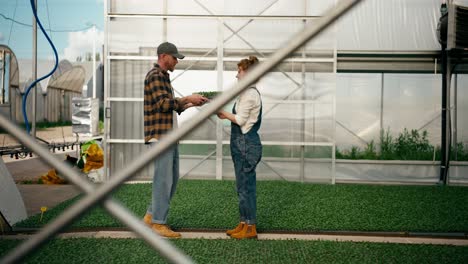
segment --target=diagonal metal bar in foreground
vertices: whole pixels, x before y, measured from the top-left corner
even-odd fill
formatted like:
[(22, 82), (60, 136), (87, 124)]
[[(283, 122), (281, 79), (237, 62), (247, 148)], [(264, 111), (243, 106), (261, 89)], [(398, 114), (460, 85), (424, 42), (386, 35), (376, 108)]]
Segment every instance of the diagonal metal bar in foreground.
[[(62, 230), (75, 219), (84, 214), (87, 209), (91, 208), (107, 198), (111, 193), (115, 189), (132, 177), (132, 174), (140, 170), (183, 137), (199, 125), (204, 120), (210, 116), (266, 73), (272, 69), (285, 58), (323, 30), (354, 6), (362, 0), (350, 0), (348, 1), (343, 1), (334, 9), (327, 11), (327, 15), (317, 21), (317, 24), (309, 25), (291, 39), (286, 46), (274, 53), (269, 60), (262, 63), (256, 67), (243, 79), (238, 82), (233, 88), (226, 91), (216, 99), (205, 107), (198, 115), (186, 122), (186, 124), (174, 130), (156, 145), (150, 149), (143, 155), (133, 161), (126, 167), (122, 170), (116, 173), (108, 182), (97, 188), (79, 201), (30, 239), (20, 245), (2, 259), (2, 262), (9, 263), (15, 263), (24, 258), (29, 253), (43, 244), (51, 237), (55, 235)], [(110, 206), (109, 211), (117, 216), (129, 216), (130, 220), (139, 221), (126, 212), (126, 209), (120, 207), (114, 208)], [(134, 231), (149, 230), (139, 222), (133, 226), (133, 221), (125, 221)], [(2, 117), (0, 125), (5, 128), (9, 125), (5, 123), (6, 119)], [(179, 259), (172, 259), (173, 262), (185, 262), (191, 260)], [(162, 254), (170, 255), (170, 253), (161, 251)], [(126, 217), (120, 220), (128, 220)], [(175, 249), (167, 249), (172, 252)], [(12, 134), (16, 137), (19, 134)], [(65, 168), (68, 173), (70, 170)], [(103, 203), (107, 205), (108, 201)]]
[[(125, 207), (111, 198), (103, 201), (103, 206), (119, 220), (128, 226), (147, 242), (147, 243), (160, 252), (163, 257), (172, 262), (177, 263), (193, 263), (188, 257), (166, 240), (157, 235), (148, 227), (142, 224), (140, 219), (135, 216)], [(14, 135), (25, 146), (43, 159), (46, 163), (55, 168), (58, 172), (77, 186), (88, 195), (96, 191), (95, 185), (89, 182), (83, 177), (49, 152), (49, 150), (40, 145), (31, 137), (22, 130), (13, 124), (6, 118), (0, 114), (0, 126), (7, 130), (10, 135)], [(33, 237), (19, 246), (3, 259), (0, 260), (0, 263), (16, 263), (25, 257), (27, 253), (32, 251), (43, 243), (54, 234), (50, 225), (46, 225), (44, 229), (36, 236)], [(56, 220), (62, 219), (58, 223), (63, 225), (69, 223), (77, 217), (73, 216), (73, 218), (67, 217), (61, 217)], [(61, 215), (70, 214), (69, 209)]]

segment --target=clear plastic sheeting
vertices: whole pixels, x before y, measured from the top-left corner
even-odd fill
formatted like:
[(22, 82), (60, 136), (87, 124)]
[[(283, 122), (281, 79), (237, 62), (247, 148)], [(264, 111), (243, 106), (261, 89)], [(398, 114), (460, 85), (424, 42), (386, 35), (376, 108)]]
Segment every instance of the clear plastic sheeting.
[(449, 178), (448, 176), (449, 183), (458, 184), (464, 184), (464, 185), (468, 184), (468, 162), (452, 162), (450, 163), (449, 172)]
[(143, 100), (137, 102), (111, 102), (110, 107), (110, 117), (116, 119), (115, 125), (110, 128), (110, 137), (117, 139), (141, 140), (141, 143), (143, 143), (144, 132), (143, 128), (144, 124), (143, 119)]
[[(109, 164), (108, 166), (111, 172), (119, 171), (126, 167), (132, 161), (137, 157), (141, 155), (147, 151), (150, 145), (141, 143), (137, 144), (119, 143), (110, 144), (110, 152), (112, 156), (109, 160)], [(154, 172), (154, 164), (150, 163), (142, 170), (135, 174), (135, 177), (129, 179), (130, 181), (137, 180), (152, 180)]]
[[(452, 88), (456, 89), (457, 97), (457, 101), (456, 108), (458, 113), (457, 116), (456, 123), (452, 123), (453, 129), (455, 129), (456, 124), (457, 138), (454, 140), (457, 142), (463, 142), (468, 148), (468, 118), (466, 118), (466, 113), (468, 113), (468, 75), (457, 75), (452, 77), (453, 82), (452, 83)], [(456, 87), (454, 81), (455, 77), (457, 78)], [(453, 114), (451, 118), (455, 118)], [(451, 92), (454, 93), (455, 91)]]
[[(441, 73), (427, 74), (437, 70), (436, 53), (440, 48), (436, 35), (436, 28), (440, 13), (440, 0), (368, 0), (363, 2), (260, 79), (256, 86), (262, 95), (263, 113), (260, 134), (264, 148), (262, 161), (257, 169), (258, 179), (279, 179), (304, 182), (329, 182), (340, 181), (400, 182), (432, 183), (437, 180), (439, 165), (435, 162), (425, 164), (415, 161), (403, 162), (403, 165), (360, 162), (341, 162), (335, 167), (335, 151), (337, 147), (342, 153), (354, 147), (364, 149), (372, 142), (378, 152), (381, 131), (388, 131), (394, 139), (405, 130), (427, 131), (429, 143), (438, 148), (441, 138)], [(183, 97), (196, 92), (225, 91), (236, 83), (237, 61), (250, 55), (256, 55), (261, 62), (287, 43), (291, 37), (307, 25), (316, 23), (326, 10), (340, 1), (311, 1), (262, 0), (256, 1), (180, 0), (152, 1), (111, 0), (107, 17), (107, 96), (105, 100), (107, 119), (107, 153), (111, 175), (144, 151), (143, 136), (143, 80), (157, 58), (156, 46), (163, 41), (173, 42), (186, 57), (178, 63), (175, 71), (171, 73), (171, 81), (176, 97)], [(234, 179), (234, 174), (229, 149), (230, 123), (213, 115), (181, 140), (180, 172), (183, 178), (218, 179)], [(452, 117), (453, 141), (468, 144), (468, 124), (463, 114), (468, 112), (466, 75), (459, 75), (452, 79), (452, 94), (458, 93), (457, 101), (452, 102), (453, 113)], [(189, 108), (178, 117), (179, 127), (203, 110), (204, 106)], [(138, 179), (151, 179), (153, 173), (151, 165), (134, 177)], [(453, 170), (460, 179), (464, 170), (458, 167)], [(233, 101), (222, 108), (231, 112)], [(335, 73), (341, 69), (346, 72)]]
[[(361, 3), (350, 13), (341, 18), (337, 26), (338, 50), (363, 50), (367, 51), (376, 50), (398, 50), (402, 51), (417, 50), (440, 50), (436, 35), (437, 22), (440, 15), (440, 0), (390, 0), (386, 1), (374, 0), (368, 0)], [(199, 0), (188, 1), (184, 0), (156, 1), (144, 0), (145, 1), (112, 0), (110, 7), (111, 13), (173, 15), (198, 16), (203, 15), (238, 16), (322, 16), (326, 10), (334, 5), (335, 0), (323, 1), (308, 0), (291, 2), (286, 0), (264, 0), (252, 2), (247, 0), (237, 1)], [(207, 28), (205, 22), (199, 21), (186, 28), (202, 34), (196, 40), (200, 42), (207, 33), (202, 30)], [(171, 37), (176, 37), (176, 40), (182, 40), (195, 34), (184, 34), (172, 31)], [(129, 30), (144, 31), (145, 27), (133, 27), (126, 25)], [(280, 33), (285, 24), (278, 21), (277, 26)], [(261, 31), (267, 34), (266, 41), (269, 32), (273, 32), (270, 27)], [(160, 29), (161, 27), (156, 22), (151, 28)], [(466, 0), (460, 0), (455, 3), (466, 5)], [(284, 31), (287, 35), (297, 30)], [(260, 37), (265, 34), (257, 34), (258, 31), (252, 31)], [(152, 34), (154, 38), (161, 34)], [(147, 36), (150, 34), (140, 34), (140, 36)], [(133, 40), (129, 37), (128, 42)]]
[(357, 74), (339, 73), (337, 77), (337, 104), (336, 108), (337, 136), (337, 146), (348, 149), (352, 146), (364, 147), (373, 140), (379, 142), (381, 128), (392, 136), (396, 137), (405, 129), (410, 130), (427, 131), (429, 141), (435, 145), (440, 144), (440, 135), (441, 93), (440, 89), (441, 75), (423, 74)]
[(338, 29), (338, 50), (367, 51), (409, 51), (440, 50), (440, 45), (437, 40), (437, 36), (436, 32), (438, 20), (440, 16), (440, 0), (389, 0), (385, 1), (377, 0), (365, 0), (352, 11), (339, 20)]

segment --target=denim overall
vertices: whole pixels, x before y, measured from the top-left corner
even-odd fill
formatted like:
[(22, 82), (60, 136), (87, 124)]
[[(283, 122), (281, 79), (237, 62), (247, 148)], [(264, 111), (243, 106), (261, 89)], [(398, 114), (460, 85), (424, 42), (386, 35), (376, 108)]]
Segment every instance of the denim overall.
[[(248, 224), (256, 224), (256, 167), (260, 160), (262, 155), (262, 146), (258, 132), (261, 124), (262, 116), (262, 106), (261, 106), (257, 121), (250, 130), (245, 134), (242, 133), (240, 126), (234, 123), (231, 123), (231, 134), (230, 145), (231, 153), (234, 165), (239, 203), (240, 221), (245, 222)], [(232, 112), (236, 115), (235, 107), (235, 103)]]

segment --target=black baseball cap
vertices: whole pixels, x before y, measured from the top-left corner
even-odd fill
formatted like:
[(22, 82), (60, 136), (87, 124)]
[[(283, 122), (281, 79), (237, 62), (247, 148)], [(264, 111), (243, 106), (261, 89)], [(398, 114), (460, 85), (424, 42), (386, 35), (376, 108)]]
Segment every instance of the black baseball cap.
[(173, 56), (179, 59), (184, 59), (185, 56), (179, 53), (177, 47), (173, 44), (169, 42), (165, 42), (161, 44), (160, 44), (157, 49), (157, 54), (159, 55), (164, 54), (168, 54)]

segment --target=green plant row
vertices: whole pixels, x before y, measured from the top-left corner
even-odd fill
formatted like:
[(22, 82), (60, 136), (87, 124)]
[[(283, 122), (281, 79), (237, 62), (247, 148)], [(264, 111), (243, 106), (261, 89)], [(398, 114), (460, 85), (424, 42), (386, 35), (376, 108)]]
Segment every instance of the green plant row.
[[(379, 160), (435, 160), (440, 161), (441, 153), (440, 147), (431, 145), (428, 139), (428, 132), (424, 130), (421, 133), (417, 130), (412, 130), (410, 131), (406, 129), (395, 138), (390, 135), (389, 129), (380, 135), (380, 149), (377, 151), (377, 146), (373, 140), (367, 144), (365, 150), (355, 146), (351, 147), (351, 149), (342, 151), (337, 148), (336, 151), (336, 159), (356, 159)], [(460, 142), (457, 145), (457, 149), (452, 145), (450, 156), (451, 160), (468, 161), (468, 146)]]
[[(364, 150), (354, 146), (347, 150), (340, 150), (337, 146), (336, 153), (336, 159), (351, 159), (355, 160), (359, 159), (374, 160), (440, 160), (440, 147), (435, 147), (429, 143), (427, 131), (420, 132), (416, 130), (405, 130), (395, 138), (391, 136), (388, 130), (380, 136), (380, 147), (373, 141), (369, 142)], [(263, 157), (299, 158), (302, 155), (300, 146), (263, 146)], [(182, 145), (179, 146), (181, 155), (206, 155), (216, 149), (216, 145)], [(324, 146), (308, 146), (304, 148), (304, 158), (331, 158), (332, 148)], [(451, 146), (450, 160), (468, 161), (468, 146), (460, 142), (456, 147)], [(223, 155), (230, 155), (229, 145), (223, 145)]]
[[(468, 263), (468, 247), (431, 245), (394, 244), (353, 242), (313, 241), (286, 240), (282, 241), (254, 240), (243, 240), (239, 241), (231, 240), (180, 239), (169, 241), (172, 243), (197, 263), (331, 263), (452, 263)], [(78, 238), (74, 239), (54, 239), (42, 248), (26, 258), (23, 263), (69, 263), (167, 263), (157, 252), (140, 239), (99, 239)], [(0, 240), (0, 257), (10, 251), (22, 241), (16, 240)]]
[[(359, 231), (432, 232), (468, 232), (468, 187), (443, 186), (393, 186), (371, 185), (324, 185), (279, 181), (257, 181), (258, 230), (262, 232), (275, 230), (306, 231), (328, 230)], [(208, 228), (224, 230), (238, 224), (238, 200), (234, 181), (198, 180), (186, 180), (182, 179), (172, 202), (168, 222), (175, 228)], [(123, 186), (113, 196), (141, 218), (145, 214), (151, 195), (151, 184), (132, 184)], [(97, 227), (119, 227), (124, 226), (101, 208), (96, 208), (74, 223), (74, 227), (80, 228)], [(16, 225), (20, 227), (40, 227), (56, 217), (79, 199), (79, 197), (63, 203), (45, 213), (41, 221), (40, 215), (35, 215)]]
[(209, 99), (212, 99), (221, 93), (223, 92), (219, 91), (200, 91), (198, 92), (193, 93), (195, 94), (199, 94)]

